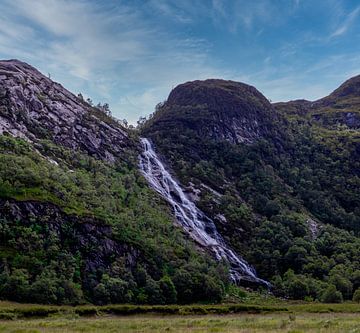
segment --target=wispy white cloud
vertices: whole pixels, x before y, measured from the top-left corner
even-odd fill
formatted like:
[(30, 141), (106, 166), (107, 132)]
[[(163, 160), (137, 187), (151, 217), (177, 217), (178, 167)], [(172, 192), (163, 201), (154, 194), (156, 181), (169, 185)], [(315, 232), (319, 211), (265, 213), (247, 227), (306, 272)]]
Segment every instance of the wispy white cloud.
[(351, 54), (343, 53), (326, 57), (312, 64), (305, 70), (300, 71), (296, 66), (283, 65), (279, 66), (278, 64), (274, 65), (270, 64), (258, 72), (250, 73), (245, 77), (234, 77), (235, 80), (241, 80), (257, 87), (263, 94), (274, 102), (301, 99), (315, 100), (326, 96), (338, 87), (342, 83), (349, 78), (360, 74), (360, 56), (356, 53)]
[(183, 24), (191, 23), (192, 21), (192, 13), (190, 13), (185, 10), (181, 6), (181, 0), (177, 3), (173, 3), (165, 0), (150, 0), (149, 4), (156, 12), (180, 23), (185, 23)]
[(243, 0), (239, 0), (235, 1), (231, 0), (212, 0), (212, 6), (213, 12), (212, 16), (214, 23), (219, 26), (225, 26), (230, 32), (235, 33), (242, 29), (252, 30), (260, 24), (270, 24), (275, 25), (286, 17), (300, 4), (297, 0), (293, 5), (291, 2), (285, 3), (268, 0), (249, 1)]
[[(141, 114), (152, 113), (153, 102), (163, 100), (169, 91), (169, 87), (187, 80), (212, 76), (220, 76), (221, 72), (209, 64), (207, 51), (209, 44), (203, 39), (172, 35), (160, 26), (148, 21), (141, 10), (124, 4), (101, 7), (97, 2), (60, 0), (39, 0), (32, 2), (25, 0), (4, 0), (3, 9), (14, 14), (16, 19), (7, 15), (0, 24), (0, 31), (6, 31), (7, 36), (3, 42), (0, 34), (1, 54), (9, 54), (9, 57), (19, 57), (43, 69), (45, 73), (51, 72), (53, 78), (60, 81), (73, 90), (85, 90), (89, 95), (95, 93), (96, 98), (110, 99), (115, 115), (133, 120)], [(166, 15), (178, 15), (175, 9), (179, 9), (183, 16), (177, 18), (184, 23), (190, 15), (191, 1), (185, 1), (178, 5), (174, 2), (157, 1), (149, 4)], [(22, 44), (14, 39), (10, 28), (13, 24), (18, 37), (32, 34), (27, 43)]]
[(336, 29), (330, 36), (330, 39), (336, 37), (338, 37), (346, 33), (357, 18), (359, 16), (360, 12), (360, 6), (358, 6), (347, 15), (345, 19)]

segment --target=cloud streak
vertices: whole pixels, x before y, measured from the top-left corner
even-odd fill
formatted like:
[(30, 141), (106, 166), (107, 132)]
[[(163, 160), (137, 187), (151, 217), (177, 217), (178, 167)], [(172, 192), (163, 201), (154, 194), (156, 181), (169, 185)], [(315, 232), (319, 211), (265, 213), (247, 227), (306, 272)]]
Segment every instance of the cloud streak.
[(344, 21), (330, 36), (330, 39), (336, 37), (338, 37), (346, 33), (359, 15), (360, 13), (360, 6), (358, 6), (347, 15)]

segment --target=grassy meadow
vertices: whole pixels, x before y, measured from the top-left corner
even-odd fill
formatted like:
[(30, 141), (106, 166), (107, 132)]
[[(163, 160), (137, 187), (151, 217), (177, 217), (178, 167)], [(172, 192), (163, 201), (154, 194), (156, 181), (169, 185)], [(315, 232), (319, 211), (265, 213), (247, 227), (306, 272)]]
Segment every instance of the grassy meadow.
[(360, 332), (360, 315), (355, 313), (323, 313), (319, 314), (309, 313), (292, 314), (280, 313), (272, 313), (268, 314), (254, 314), (183, 316), (138, 315), (130, 316), (108, 316), (85, 318), (70, 316), (53, 317), (40, 319), (31, 319), (12, 321), (0, 321), (0, 332), (15, 333), (40, 333), (61, 332), (72, 333), (83, 332), (94, 333), (139, 332), (145, 333), (150, 332), (226, 332), (230, 333), (241, 332), (293, 332), (316, 332), (339, 333), (349, 332), (353, 333)]
[(87, 305), (74, 307), (37, 305), (0, 302), (0, 332), (13, 333), (64, 333), (86, 332), (93, 333), (137, 332), (145, 333), (150, 332), (225, 332), (229, 333), (238, 332), (288, 332), (297, 333), (304, 332), (355, 333), (360, 332), (360, 305), (353, 303), (331, 304), (309, 303), (296, 304), (286, 303), (269, 305), (226, 304), (220, 305), (158, 306), (113, 305), (107, 306), (93, 306)]

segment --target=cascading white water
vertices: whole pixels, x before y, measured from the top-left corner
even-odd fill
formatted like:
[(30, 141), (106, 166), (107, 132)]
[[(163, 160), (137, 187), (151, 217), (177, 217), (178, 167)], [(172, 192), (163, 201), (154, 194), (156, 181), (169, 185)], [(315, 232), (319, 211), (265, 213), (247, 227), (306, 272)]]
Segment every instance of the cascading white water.
[(140, 157), (140, 169), (152, 188), (156, 190), (159, 194), (169, 202), (173, 208), (177, 221), (190, 236), (192, 238), (201, 245), (213, 252), (217, 260), (226, 260), (230, 265), (230, 272), (231, 278), (235, 283), (239, 283), (244, 280), (267, 286), (269, 286), (269, 283), (257, 277), (254, 269), (243, 259), (227, 246), (224, 240), (218, 232), (213, 221), (204, 214), (186, 195), (180, 186), (165, 168), (163, 164), (155, 152), (149, 140), (145, 138), (141, 138), (141, 142), (144, 150)]

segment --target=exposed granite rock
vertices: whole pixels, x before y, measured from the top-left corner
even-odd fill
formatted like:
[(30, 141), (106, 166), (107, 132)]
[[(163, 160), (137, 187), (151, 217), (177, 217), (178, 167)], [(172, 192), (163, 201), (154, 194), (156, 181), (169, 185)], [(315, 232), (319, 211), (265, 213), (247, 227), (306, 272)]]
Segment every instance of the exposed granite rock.
[(319, 227), (317, 222), (311, 218), (308, 218), (306, 221), (306, 222), (308, 225), (309, 231), (312, 238), (314, 240), (316, 239), (319, 233)]
[(7, 132), (14, 136), (23, 138), (29, 141), (35, 141), (39, 139), (50, 139), (55, 143), (73, 149), (80, 149), (92, 155), (112, 162), (121, 155), (123, 151), (131, 142), (125, 129), (120, 126), (117, 122), (89, 105), (68, 91), (59, 84), (54, 82), (26, 63), (15, 60), (0, 61), (0, 134)]

